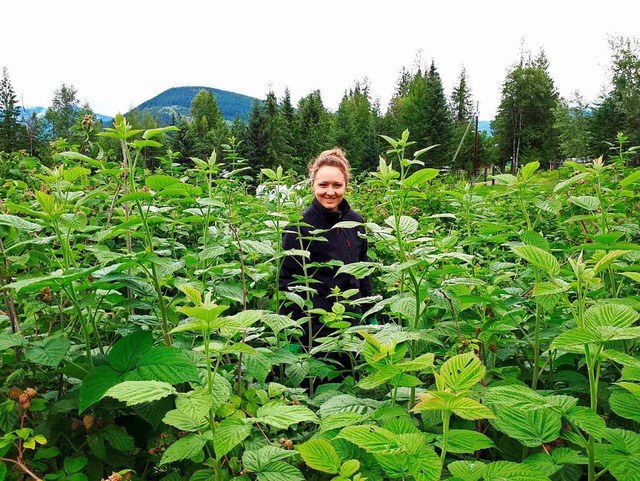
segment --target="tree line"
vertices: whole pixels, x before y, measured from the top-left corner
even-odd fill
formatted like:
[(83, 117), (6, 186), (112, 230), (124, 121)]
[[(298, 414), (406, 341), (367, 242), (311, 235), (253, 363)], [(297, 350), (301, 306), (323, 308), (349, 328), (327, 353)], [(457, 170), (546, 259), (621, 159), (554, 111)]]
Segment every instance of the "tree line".
[[(640, 146), (640, 39), (616, 36), (609, 40), (611, 51), (610, 82), (594, 102), (587, 102), (577, 90), (568, 98), (560, 97), (549, 71), (549, 63), (543, 49), (536, 55), (523, 50), (504, 78), (500, 103), (490, 132), (475, 133), (476, 110), (470, 79), (463, 67), (452, 91), (447, 95), (434, 60), (428, 66), (419, 58), (412, 69), (402, 68), (386, 112), (372, 95), (368, 80), (358, 81), (346, 91), (336, 111), (332, 113), (324, 104), (320, 90), (315, 90), (293, 105), (288, 88), (280, 99), (270, 90), (262, 102), (254, 102), (248, 120), (224, 121), (213, 92), (203, 89), (192, 100), (189, 118), (178, 116), (172, 120), (179, 130), (169, 134), (164, 143), (169, 149), (145, 148), (144, 165), (151, 170), (177, 165), (190, 165), (193, 158), (206, 158), (231, 142), (240, 154), (251, 161), (254, 177), (264, 168), (279, 166), (303, 174), (309, 159), (334, 144), (345, 150), (357, 174), (375, 170), (379, 156), (385, 149), (381, 135), (398, 138), (405, 129), (409, 129), (415, 149), (436, 145), (423, 158), (427, 166), (469, 172), (480, 166), (494, 165), (504, 171), (532, 161), (550, 167), (566, 158), (585, 159), (611, 155), (615, 140), (624, 133), (624, 143)], [(62, 147), (95, 156), (119, 156), (118, 149), (98, 135), (104, 127), (88, 104), (80, 105), (75, 87), (63, 84), (55, 93), (51, 104), (43, 118), (36, 116), (24, 117), (5, 66), (0, 83), (0, 151), (6, 155), (19, 150), (46, 163)], [(158, 120), (148, 110), (127, 113), (127, 119), (134, 128), (146, 129), (158, 127)], [(638, 161), (634, 151), (626, 157)]]

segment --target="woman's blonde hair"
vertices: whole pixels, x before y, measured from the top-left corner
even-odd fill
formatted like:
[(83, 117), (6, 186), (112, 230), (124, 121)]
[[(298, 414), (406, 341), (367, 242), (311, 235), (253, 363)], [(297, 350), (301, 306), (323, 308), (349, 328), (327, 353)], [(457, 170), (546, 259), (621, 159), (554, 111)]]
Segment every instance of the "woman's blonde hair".
[(341, 148), (335, 148), (324, 151), (317, 157), (310, 162), (309, 163), (308, 168), (310, 177), (312, 184), (315, 179), (317, 173), (320, 168), (325, 166), (329, 166), (337, 168), (342, 172), (345, 178), (345, 182), (348, 184), (350, 177), (350, 164)]

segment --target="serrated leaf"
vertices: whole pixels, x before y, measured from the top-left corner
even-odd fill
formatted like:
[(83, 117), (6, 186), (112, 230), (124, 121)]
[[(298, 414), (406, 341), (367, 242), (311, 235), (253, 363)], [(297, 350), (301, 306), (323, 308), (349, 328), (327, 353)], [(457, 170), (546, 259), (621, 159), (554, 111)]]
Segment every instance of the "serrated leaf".
[(348, 441), (363, 449), (369, 453), (376, 454), (386, 453), (391, 454), (398, 451), (400, 448), (394, 433), (375, 425), (363, 425), (361, 426), (350, 426), (345, 428), (339, 433), (337, 437)]
[(8, 226), (16, 229), (20, 231), (31, 232), (37, 232), (43, 229), (43, 226), (23, 219), (19, 217), (14, 215), (4, 214), (0, 214), (0, 225)]
[(150, 190), (158, 191), (174, 185), (175, 184), (179, 184), (182, 182), (178, 179), (167, 175), (156, 174), (145, 177), (145, 184)]
[(550, 349), (560, 349), (574, 346), (600, 342), (601, 340), (600, 336), (596, 333), (594, 331), (582, 328), (574, 328), (562, 333), (553, 340), (550, 346)]
[(409, 236), (413, 234), (418, 230), (419, 226), (418, 221), (411, 217), (407, 216), (401, 216), (397, 218), (398, 225), (396, 227), (396, 216), (392, 216), (385, 219), (385, 223), (394, 229), (398, 229), (400, 233), (404, 236)]
[(554, 411), (546, 409), (531, 410), (527, 411), (516, 407), (506, 406), (500, 406), (496, 412), (496, 418), (490, 421), (498, 430), (521, 442), (525, 446), (532, 447), (536, 447), (556, 439), (559, 435), (562, 426), (560, 414)]
[(252, 426), (240, 420), (234, 419), (226, 419), (217, 426), (214, 432), (213, 438), (214, 448), (217, 457), (221, 458), (230, 452), (235, 447), (243, 441), (251, 434)]
[(505, 461), (497, 461), (486, 465), (483, 475), (484, 481), (503, 481), (507, 480), (512, 481), (549, 481), (549, 478), (543, 474), (537, 472), (529, 466), (525, 466), (517, 463)]
[(560, 266), (556, 258), (548, 252), (538, 247), (529, 245), (524, 246), (512, 246), (511, 248), (514, 253), (528, 262), (547, 273), (549, 276), (554, 277), (560, 272)]
[(378, 264), (371, 262), (355, 262), (353, 263), (345, 264), (338, 269), (336, 275), (344, 273), (349, 274), (353, 276), (357, 279), (362, 279), (366, 277), (371, 275), (375, 270)]
[(402, 183), (402, 187), (406, 189), (410, 189), (414, 187), (419, 187), (439, 175), (439, 171), (436, 169), (430, 168), (427, 168), (416, 171), (408, 177), (404, 179)]
[(292, 465), (284, 462), (274, 462), (264, 467), (262, 470), (258, 472), (256, 477), (257, 481), (306, 481), (299, 469)]
[(570, 202), (580, 207), (589, 211), (595, 211), (601, 208), (600, 200), (596, 197), (592, 196), (572, 196), (568, 198)]
[(79, 413), (81, 413), (86, 409), (100, 400), (109, 389), (123, 381), (123, 376), (108, 366), (97, 366), (88, 372), (83, 381), (80, 387), (79, 401)]
[(487, 369), (482, 364), (478, 357), (474, 353), (470, 352), (454, 356), (444, 362), (440, 370), (440, 374), (446, 386), (455, 392), (469, 389), (481, 381)]
[(640, 169), (633, 171), (630, 175), (619, 181), (619, 185), (623, 186), (621, 187), (626, 187), (640, 181)]
[(481, 478), (487, 466), (482, 461), (454, 461), (448, 464), (447, 468), (452, 475), (465, 481), (479, 481)]
[[(175, 400), (176, 409), (196, 421), (203, 422), (208, 414), (210, 414), (214, 404), (214, 398), (207, 390), (201, 387), (187, 393), (179, 393)], [(222, 402), (218, 403), (220, 405), (228, 399), (228, 393)]]
[(71, 342), (66, 338), (58, 336), (51, 336), (29, 344), (26, 350), (26, 355), (29, 362), (51, 367), (57, 367), (71, 346)]
[(606, 428), (606, 424), (604, 419), (590, 409), (584, 406), (575, 406), (564, 413), (564, 417), (571, 423), (592, 436), (597, 440), (600, 440)]
[(167, 448), (162, 457), (159, 464), (161, 465), (173, 462), (191, 458), (201, 452), (206, 442), (202, 435), (191, 433), (184, 437), (177, 440)]
[(310, 467), (315, 470), (331, 474), (335, 474), (339, 472), (340, 468), (340, 459), (334, 447), (327, 441), (323, 439), (312, 439), (296, 447), (305, 463)]
[(170, 383), (155, 381), (125, 381), (108, 389), (104, 396), (112, 397), (120, 401), (125, 402), (127, 406), (131, 406), (143, 403), (155, 401), (176, 393), (175, 389)]
[(311, 422), (318, 423), (320, 419), (308, 408), (301, 405), (287, 405), (277, 402), (271, 402), (259, 408), (255, 417), (250, 420), (254, 422), (264, 423), (282, 429), (286, 429), (290, 426), (302, 422)]
[(262, 472), (266, 467), (275, 462), (297, 455), (297, 452), (293, 450), (286, 450), (282, 448), (273, 446), (266, 446), (256, 450), (246, 450), (241, 458), (246, 469), (252, 472)]
[(192, 360), (185, 352), (178, 348), (167, 346), (160, 346), (147, 350), (138, 360), (136, 372), (142, 380), (155, 380), (175, 384), (183, 382), (196, 382), (200, 379), (198, 371)]
[(611, 304), (597, 304), (587, 309), (584, 315), (584, 323), (586, 328), (594, 328), (602, 326), (611, 326), (624, 328), (630, 326), (636, 322), (639, 316), (637, 311), (631, 307), (626, 305), (609, 303)]
[(132, 436), (128, 434), (124, 428), (114, 425), (106, 425), (101, 432), (106, 441), (115, 449), (119, 451), (131, 451), (134, 447), (134, 440)]
[(625, 418), (640, 422), (640, 396), (637, 396), (630, 392), (621, 390), (615, 390), (611, 395), (609, 399), (609, 405), (612, 411)]
[(275, 256), (275, 251), (271, 245), (271, 244), (265, 241), (241, 240), (241, 244), (244, 254), (257, 254), (271, 256)]
[(125, 372), (132, 368), (139, 357), (146, 351), (152, 347), (153, 341), (153, 335), (151, 331), (137, 331), (121, 339), (115, 343), (109, 352), (109, 363), (114, 369), (121, 372)]
[[(488, 437), (480, 432), (468, 430), (456, 429), (452, 429), (448, 431), (447, 440), (447, 451), (454, 453), (472, 453), (478, 450), (490, 448), (495, 446), (494, 442)], [(442, 437), (441, 436), (435, 444), (442, 449)]]

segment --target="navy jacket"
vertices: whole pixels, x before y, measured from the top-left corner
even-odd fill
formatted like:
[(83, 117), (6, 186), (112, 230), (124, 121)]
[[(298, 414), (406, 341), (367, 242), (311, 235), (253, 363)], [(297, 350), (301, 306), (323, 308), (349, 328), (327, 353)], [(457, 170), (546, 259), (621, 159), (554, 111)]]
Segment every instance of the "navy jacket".
[[(300, 222), (310, 226), (290, 227), (283, 237), (283, 250), (302, 249), (310, 251), (310, 258), (305, 259), (306, 264), (317, 262), (323, 263), (332, 260), (339, 260), (346, 264), (368, 260), (367, 252), (368, 246), (367, 240), (359, 235), (365, 232), (364, 225), (351, 228), (332, 228), (337, 222), (348, 221), (363, 222), (363, 218), (356, 212), (352, 210), (345, 199), (338, 205), (340, 212), (332, 212), (326, 209), (314, 198), (311, 206), (304, 211)], [(336, 299), (328, 296), (334, 286), (338, 286), (341, 292), (354, 288), (359, 290), (359, 294), (351, 298), (367, 297), (372, 294), (371, 282), (369, 278), (357, 279), (351, 275), (342, 273), (336, 276), (338, 267), (308, 267), (307, 271), (316, 282), (309, 283), (317, 292), (312, 298), (314, 307), (330, 311)], [(287, 290), (288, 286), (295, 283), (295, 275), (303, 276), (303, 271), (299, 256), (286, 256), (281, 269), (279, 287), (281, 291)], [(285, 308), (284, 313), (292, 312), (292, 317), (297, 319), (303, 316), (302, 312), (296, 307)], [(332, 229), (320, 234), (309, 234), (316, 229)], [(307, 240), (306, 237), (324, 237), (328, 241)], [(303, 237), (301, 248), (299, 235)]]

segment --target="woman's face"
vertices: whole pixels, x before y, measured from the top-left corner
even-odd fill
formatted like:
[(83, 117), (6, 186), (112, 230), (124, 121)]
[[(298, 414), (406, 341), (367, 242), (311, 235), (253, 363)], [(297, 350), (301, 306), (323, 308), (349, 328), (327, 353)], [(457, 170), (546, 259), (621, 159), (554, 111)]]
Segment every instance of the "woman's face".
[(346, 188), (346, 183), (345, 176), (339, 168), (331, 166), (322, 166), (316, 173), (315, 179), (312, 183), (312, 189), (316, 198), (322, 206), (329, 210), (336, 212), (339, 210), (338, 207), (344, 196)]

